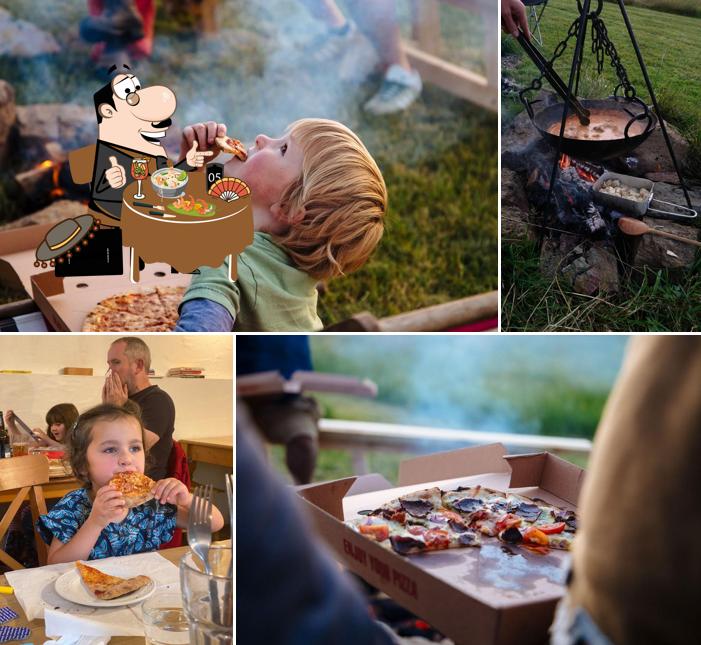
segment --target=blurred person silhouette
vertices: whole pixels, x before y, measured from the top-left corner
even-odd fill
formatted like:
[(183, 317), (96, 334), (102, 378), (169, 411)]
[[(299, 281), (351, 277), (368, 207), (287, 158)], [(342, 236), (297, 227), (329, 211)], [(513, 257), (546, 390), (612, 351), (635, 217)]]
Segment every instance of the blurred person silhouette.
[[(72, 403), (61, 403), (51, 407), (46, 414), (45, 418), (47, 427), (45, 432), (38, 428), (33, 428), (34, 438), (34, 447), (49, 447), (63, 450), (64, 445), (67, 441), (67, 436), (79, 415), (77, 408)], [(21, 431), (16, 427), (14, 410), (8, 409), (4, 416), (6, 426), (15, 436), (21, 435)]]
[(530, 39), (530, 33), (528, 23), (526, 7), (521, 0), (501, 0), (501, 19), (502, 29), (507, 33), (516, 38), (518, 37), (519, 26), (527, 38)]
[[(372, 619), (362, 594), (341, 571), (313, 533), (303, 516), (302, 502), (263, 461), (263, 447), (257, 444), (252, 422), (245, 408), (247, 403), (238, 402), (236, 423), (237, 521), (237, 641), (249, 645), (390, 645), (398, 642), (389, 629)], [(270, 539), (271, 526), (280, 539)]]
[(108, 68), (114, 64), (129, 63), (129, 57), (136, 60), (150, 56), (153, 45), (156, 11), (156, 0), (88, 0), (87, 4), (89, 15), (80, 22), (80, 36), (85, 42), (96, 43), (90, 55), (98, 68)]
[(701, 599), (701, 552), (698, 548), (698, 538), (701, 533), (701, 517), (698, 493), (701, 488), (701, 470), (697, 464), (701, 449), (701, 337), (688, 336), (649, 336), (632, 338), (622, 368), (596, 432), (586, 480), (579, 501), (579, 528), (573, 547), (572, 573), (567, 596), (559, 605), (552, 629), (551, 645), (686, 645), (699, 640), (698, 609)]
[[(297, 485), (311, 482), (315, 468), (318, 449), (318, 421), (320, 417), (319, 406), (313, 398), (296, 394), (280, 394), (246, 397), (246, 403), (254, 422), (268, 442), (285, 446), (287, 467)], [(238, 335), (236, 345), (236, 374), (243, 375), (278, 370), (286, 380), (297, 370), (313, 370), (308, 336), (297, 335)]]
[[(307, 45), (306, 52), (310, 59), (317, 64), (327, 64), (335, 61), (339, 62), (346, 53), (358, 47), (359, 31), (370, 40), (384, 69), (383, 79), (380, 88), (364, 105), (364, 109), (370, 113), (380, 115), (398, 112), (407, 108), (421, 95), (422, 83), (419, 72), (412, 68), (402, 44), (396, 12), (396, 0), (375, 0), (368, 2), (361, 0), (349, 0), (346, 4), (353, 18), (347, 19), (334, 0), (301, 0), (312, 16), (324, 23), (326, 30)], [(351, 57), (351, 62), (361, 64), (356, 58)]]

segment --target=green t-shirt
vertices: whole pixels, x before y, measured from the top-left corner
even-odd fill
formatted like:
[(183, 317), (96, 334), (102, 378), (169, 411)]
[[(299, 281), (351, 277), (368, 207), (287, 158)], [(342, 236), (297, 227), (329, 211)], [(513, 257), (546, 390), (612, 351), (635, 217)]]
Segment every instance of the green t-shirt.
[(218, 268), (200, 267), (200, 274), (194, 276), (182, 302), (198, 298), (205, 298), (224, 306), (235, 319), (234, 331), (318, 331), (324, 326), (317, 314), (317, 301), (316, 280), (294, 266), (284, 249), (274, 243), (270, 235), (256, 231), (252, 243), (237, 258), (238, 279), (232, 283), (228, 277), (228, 260)]

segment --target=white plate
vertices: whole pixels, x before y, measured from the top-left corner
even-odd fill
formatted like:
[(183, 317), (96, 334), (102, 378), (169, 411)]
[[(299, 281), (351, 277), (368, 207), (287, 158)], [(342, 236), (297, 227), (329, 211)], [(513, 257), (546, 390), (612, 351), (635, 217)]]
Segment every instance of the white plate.
[[(55, 582), (55, 589), (58, 594), (65, 599), (78, 604), (97, 607), (112, 607), (129, 605), (143, 601), (154, 593), (155, 587), (153, 580), (144, 587), (124, 596), (108, 600), (101, 600), (95, 597), (84, 585), (78, 571), (74, 568), (61, 575)], [(108, 574), (123, 577), (134, 577), (127, 574), (111, 571), (106, 566), (103, 571)]]

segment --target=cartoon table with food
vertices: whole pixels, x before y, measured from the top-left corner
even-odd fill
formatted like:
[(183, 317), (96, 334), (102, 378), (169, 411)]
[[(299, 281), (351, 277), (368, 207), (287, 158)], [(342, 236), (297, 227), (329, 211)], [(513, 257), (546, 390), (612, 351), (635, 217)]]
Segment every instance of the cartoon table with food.
[(139, 257), (146, 262), (166, 262), (182, 273), (190, 273), (201, 265), (220, 266), (228, 255), (230, 280), (236, 280), (236, 257), (253, 241), (253, 220), (249, 187), (240, 179), (223, 177), (212, 182), (209, 191), (205, 168), (189, 172), (176, 168), (161, 168), (139, 183), (135, 181), (125, 187), (121, 213), (122, 242), (131, 249), (131, 278), (134, 283), (139, 281)]
[[(220, 173), (207, 182), (204, 164), (213, 151), (199, 150), (197, 140), (174, 167), (161, 144), (171, 124), (176, 105), (176, 96), (168, 87), (157, 85), (144, 87), (127, 65), (118, 70), (114, 65), (108, 72), (116, 75), (93, 95), (98, 124), (98, 143), (72, 152), (69, 156), (72, 177), (77, 184), (90, 183), (91, 198), (85, 219), (60, 222), (37, 249), (35, 266), (55, 266), (57, 276), (122, 274), (121, 246), (128, 246), (131, 251), (131, 280), (138, 283), (140, 258), (147, 263), (166, 262), (181, 273), (189, 273), (204, 265), (216, 267), (229, 258), (229, 276), (236, 279), (236, 258), (253, 240), (253, 223), (250, 190), (240, 179), (222, 177), (223, 166), (216, 164)], [(217, 140), (218, 147), (245, 160), (245, 148), (236, 140), (221, 135)], [(91, 253), (80, 252), (86, 245)]]

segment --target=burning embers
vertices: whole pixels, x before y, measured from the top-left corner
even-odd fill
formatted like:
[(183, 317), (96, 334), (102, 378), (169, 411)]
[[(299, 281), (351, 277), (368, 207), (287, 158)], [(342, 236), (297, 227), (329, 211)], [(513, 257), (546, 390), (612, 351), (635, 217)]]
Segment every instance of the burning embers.
[[(593, 237), (601, 237), (607, 234), (608, 228), (597, 205), (593, 201), (592, 186), (597, 177), (595, 166), (574, 160), (564, 154), (560, 161), (560, 170), (556, 176), (553, 194), (557, 210), (557, 216), (562, 225), (572, 232), (581, 233)], [(548, 197), (552, 164), (545, 159), (541, 159), (541, 163), (536, 165), (528, 178), (527, 187), (531, 203), (541, 211), (550, 209), (552, 205), (548, 203)]]
[(567, 168), (574, 167), (577, 172), (582, 179), (593, 184), (603, 173), (605, 169), (602, 167), (586, 162), (577, 160), (565, 154), (562, 154), (559, 164), (559, 168), (563, 170)]

